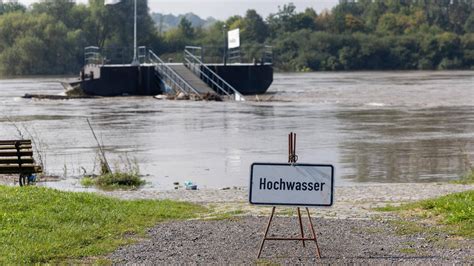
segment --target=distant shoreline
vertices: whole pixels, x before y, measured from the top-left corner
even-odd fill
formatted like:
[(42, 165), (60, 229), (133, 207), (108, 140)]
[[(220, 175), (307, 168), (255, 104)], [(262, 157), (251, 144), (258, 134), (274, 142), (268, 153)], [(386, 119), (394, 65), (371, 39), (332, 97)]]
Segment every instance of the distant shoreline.
[[(419, 69), (407, 70), (402, 69), (386, 70), (337, 70), (311, 71), (280, 71), (276, 68), (274, 74), (294, 74), (331, 73), (351, 73), (384, 72), (418, 72), (422, 73), (435, 72), (474, 72), (474, 68), (472, 69), (460, 69), (438, 70), (417, 70)], [(56, 74), (54, 75), (33, 75), (11, 76), (0, 76), (0, 80), (8, 80), (29, 79), (63, 79), (76, 78), (79, 76), (72, 74)]]

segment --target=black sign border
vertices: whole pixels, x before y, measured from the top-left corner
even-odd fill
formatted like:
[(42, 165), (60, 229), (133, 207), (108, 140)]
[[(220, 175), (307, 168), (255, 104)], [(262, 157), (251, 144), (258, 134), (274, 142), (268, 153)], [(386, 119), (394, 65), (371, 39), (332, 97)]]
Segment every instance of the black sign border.
[[(249, 200), (250, 204), (259, 205), (263, 205), (272, 206), (276, 205), (283, 206), (298, 206), (319, 207), (329, 207), (333, 205), (334, 199), (334, 166), (330, 164), (312, 164), (302, 163), (300, 164), (296, 163), (292, 164), (288, 163), (258, 163), (252, 163), (250, 170), (250, 177), (249, 196)], [(288, 166), (306, 166), (327, 167), (331, 167), (331, 198), (329, 204), (313, 204), (291, 203), (270, 203), (252, 202), (252, 193), (253, 167), (256, 165), (265, 165)]]

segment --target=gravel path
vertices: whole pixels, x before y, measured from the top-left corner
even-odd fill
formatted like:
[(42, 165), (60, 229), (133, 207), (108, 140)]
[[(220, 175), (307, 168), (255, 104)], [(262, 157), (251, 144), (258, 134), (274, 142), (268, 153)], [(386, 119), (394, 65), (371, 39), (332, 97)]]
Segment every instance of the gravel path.
[[(462, 191), (474, 189), (474, 185), (436, 184), (384, 184), (358, 185), (347, 187), (337, 187), (335, 193), (335, 205), (330, 208), (311, 209), (314, 220), (323, 257), (321, 261), (315, 257), (315, 243), (307, 243), (307, 248), (302, 248), (301, 242), (291, 241), (267, 241), (261, 259), (257, 261), (256, 256), (263, 233), (271, 207), (249, 206), (247, 197), (248, 191), (244, 188), (235, 188), (226, 190), (168, 191), (100, 192), (106, 195), (126, 199), (171, 199), (188, 201), (203, 204), (220, 213), (239, 211), (240, 217), (217, 221), (194, 220), (159, 224), (149, 231), (149, 238), (136, 244), (120, 248), (108, 257), (113, 261), (122, 264), (235, 264), (268, 263), (295, 264), (333, 263), (388, 264), (446, 264), (461, 263), (474, 264), (474, 240), (453, 239), (439, 233), (420, 233), (412, 235), (397, 235), (397, 225), (385, 218), (391, 214), (372, 211), (374, 207), (426, 199)], [(287, 217), (295, 214), (292, 208), (277, 208), (278, 217), (273, 224), (270, 233), (274, 236), (287, 236), (299, 232), (296, 217)], [(306, 227), (306, 235), (310, 234)]]
[[(453, 241), (442, 235), (430, 235), (420, 234), (408, 236), (397, 235), (393, 224), (373, 220), (333, 219), (314, 219), (323, 258), (321, 261), (316, 258), (314, 241), (303, 248), (301, 242), (291, 241), (270, 241), (266, 242), (261, 259), (257, 261), (256, 256), (268, 217), (242, 217), (237, 219), (214, 221), (187, 221), (159, 224), (149, 231), (149, 238), (136, 244), (120, 248), (108, 257), (114, 262), (121, 264), (233, 264), (268, 263), (297, 264), (312, 264), (317, 263), (330, 264), (334, 263), (389, 264), (446, 264), (461, 263), (470, 264), (474, 263), (474, 241), (460, 240)], [(269, 235), (280, 236), (297, 235), (298, 229), (296, 218), (286, 218), (278, 217), (272, 225)]]

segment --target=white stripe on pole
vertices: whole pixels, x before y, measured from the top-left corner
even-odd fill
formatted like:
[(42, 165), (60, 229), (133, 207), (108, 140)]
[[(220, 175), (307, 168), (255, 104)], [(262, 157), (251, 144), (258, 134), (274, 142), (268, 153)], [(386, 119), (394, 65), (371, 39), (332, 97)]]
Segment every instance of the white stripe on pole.
[(104, 3), (106, 5), (111, 5), (119, 3), (121, 0), (105, 0)]

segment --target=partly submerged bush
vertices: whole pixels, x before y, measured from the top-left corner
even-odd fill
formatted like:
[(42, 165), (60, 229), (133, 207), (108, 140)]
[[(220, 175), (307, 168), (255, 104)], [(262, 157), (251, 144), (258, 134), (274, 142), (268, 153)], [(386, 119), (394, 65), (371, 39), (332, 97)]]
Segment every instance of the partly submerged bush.
[(124, 158), (121, 157), (121, 166), (117, 162), (115, 165), (115, 171), (110, 171), (103, 160), (100, 160), (100, 175), (96, 176), (86, 176), (81, 179), (81, 184), (88, 187), (91, 186), (96, 186), (103, 189), (134, 189), (139, 187), (145, 184), (145, 181), (140, 177), (140, 173), (138, 165), (137, 160), (131, 161), (127, 156)]
[(145, 182), (138, 173), (128, 173), (119, 171), (119, 172), (108, 173), (103, 175), (97, 176), (88, 176), (81, 179), (81, 184), (84, 186), (96, 186), (100, 188), (107, 189), (134, 189), (139, 187), (145, 184)]

